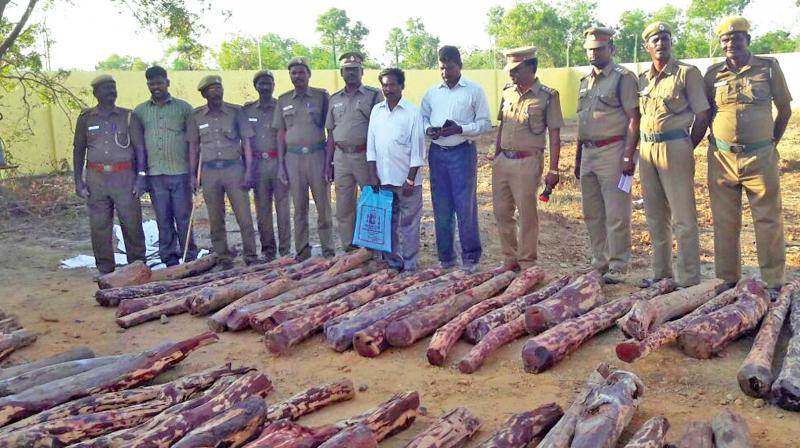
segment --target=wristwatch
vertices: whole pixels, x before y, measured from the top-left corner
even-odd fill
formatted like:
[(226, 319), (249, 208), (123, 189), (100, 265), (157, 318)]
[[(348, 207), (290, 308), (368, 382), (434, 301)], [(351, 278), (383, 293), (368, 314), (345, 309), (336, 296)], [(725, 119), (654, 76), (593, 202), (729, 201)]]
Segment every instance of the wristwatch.
[(137, 174), (139, 176), (147, 176), (147, 172), (145, 171), (138, 171)]
[(623, 157), (623, 161), (626, 162), (630, 162), (631, 159), (628, 157)]
[(549, 174), (558, 175), (560, 174), (558, 170), (556, 170), (550, 169), (548, 172)]

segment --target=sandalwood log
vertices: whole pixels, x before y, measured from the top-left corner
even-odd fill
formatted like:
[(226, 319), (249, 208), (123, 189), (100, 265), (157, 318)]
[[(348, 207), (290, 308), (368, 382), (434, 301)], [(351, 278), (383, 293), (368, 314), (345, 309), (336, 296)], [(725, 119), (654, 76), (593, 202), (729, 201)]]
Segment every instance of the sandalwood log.
[(739, 415), (726, 410), (714, 416), (711, 422), (711, 427), (713, 431), (715, 448), (753, 448), (752, 436), (746, 421)]
[(130, 358), (138, 355), (134, 353), (129, 355), (100, 357), (81, 360), (70, 361), (63, 363), (44, 367), (21, 374), (17, 376), (0, 381), (0, 397), (14, 394), (22, 392), (32, 387), (85, 372), (98, 367), (117, 362), (126, 357)]
[(670, 427), (669, 421), (664, 417), (658, 416), (650, 419), (643, 424), (625, 445), (625, 448), (664, 448), (667, 443), (667, 433)]
[(792, 411), (800, 411), (800, 292), (796, 291), (792, 293), (790, 324), (792, 335), (789, 341), (781, 369), (776, 379), (771, 386), (771, 398), (773, 403), (784, 409)]
[(323, 275), (325, 277), (334, 277), (351, 270), (371, 260), (373, 255), (370, 250), (362, 248), (352, 252), (344, 254), (338, 257), (333, 265), (329, 268), (326, 271)]
[(278, 279), (266, 286), (246, 295), (217, 311), (213, 315), (209, 317), (207, 321), (209, 328), (216, 332), (222, 332), (227, 330), (226, 322), (232, 313), (237, 309), (245, 306), (254, 303), (271, 299), (287, 291), (300, 287), (303, 283), (301, 281), (283, 277)]
[(715, 278), (690, 287), (661, 296), (653, 300), (636, 302), (628, 313), (617, 321), (617, 325), (626, 336), (633, 339), (642, 340), (659, 326), (675, 318), (685, 315), (724, 291), (731, 288), (723, 280)]
[(39, 335), (29, 330), (22, 329), (6, 334), (0, 334), (0, 360), (2, 360), (15, 351), (25, 347), (34, 343)]
[(366, 425), (379, 442), (410, 427), (416, 417), (420, 402), (419, 395), (416, 391), (412, 391), (394, 395), (387, 400), (357, 416), (337, 422), (336, 427), (343, 428), (358, 425)]
[(460, 293), (441, 302), (416, 310), (401, 318), (390, 322), (386, 330), (386, 338), (389, 344), (396, 347), (405, 347), (409, 346), (418, 340), (430, 334), (468, 308), (499, 293), (509, 285), (516, 275), (513, 271), (506, 271), (490, 279), (475, 287)]
[(369, 427), (363, 424), (359, 424), (345, 429), (341, 431), (320, 445), (319, 448), (378, 448), (378, 443)]
[(531, 334), (538, 334), (566, 320), (582, 315), (605, 302), (602, 290), (603, 281), (600, 273), (594, 270), (589, 273), (579, 276), (563, 288), (545, 300), (526, 309), (524, 314), (525, 318), (526, 330)]
[(171, 447), (178, 448), (225, 447), (233, 448), (242, 446), (259, 433), (261, 426), (264, 422), (267, 406), (264, 400), (258, 397), (254, 397), (238, 403), (207, 421), (187, 434)]
[(737, 295), (737, 301), (691, 323), (683, 329), (678, 337), (678, 345), (684, 353), (694, 358), (707, 359), (721, 352), (729, 343), (755, 327), (766, 312), (769, 305), (769, 297), (765, 287), (760, 281), (753, 279), (748, 279), (739, 282), (736, 287)]
[(0, 380), (4, 380), (10, 378), (47, 366), (75, 360), (93, 358), (96, 354), (87, 346), (80, 346), (69, 350), (46, 358), (1, 369), (0, 370)]
[(591, 373), (587, 381), (581, 388), (570, 406), (559, 420), (550, 430), (537, 446), (537, 448), (569, 448), (574, 435), (579, 416), (583, 413), (587, 402), (587, 399), (594, 390), (604, 384), (606, 379), (610, 374), (607, 364), (599, 364)]
[(151, 277), (151, 270), (142, 260), (137, 260), (110, 273), (100, 276), (97, 280), (98, 287), (101, 289), (106, 289), (123, 287), (143, 284), (149, 282)]
[(458, 365), (459, 370), (463, 373), (471, 374), (478, 370), (483, 364), (490, 354), (502, 347), (527, 334), (524, 316), (519, 316), (512, 321), (491, 329), (462, 359)]
[(586, 400), (586, 404), (577, 421), (571, 448), (615, 448), (621, 434), (630, 422), (638, 407), (640, 398), (644, 393), (644, 386), (636, 375), (630, 372), (617, 370), (611, 373), (606, 379), (604, 384), (592, 390)]
[(6, 334), (22, 329), (22, 327), (18, 320), (16, 316), (10, 316), (0, 320), (0, 333)]
[(139, 311), (120, 317), (115, 320), (116, 324), (122, 328), (129, 328), (159, 318), (163, 315), (170, 316), (188, 312), (188, 308), (186, 302), (183, 298), (178, 298), (167, 302), (153, 306), (143, 310)]
[(729, 289), (699, 307), (695, 310), (683, 317), (663, 324), (641, 341), (635, 340), (627, 340), (616, 345), (616, 356), (621, 360), (630, 363), (646, 356), (664, 345), (676, 340), (682, 330), (692, 322), (702, 319), (707, 315), (734, 302), (737, 297), (735, 289)]
[(523, 347), (522, 356), (525, 370), (532, 373), (539, 373), (551, 367), (575, 351), (586, 341), (602, 331), (613, 326), (616, 320), (627, 312), (633, 304), (640, 300), (647, 300), (675, 289), (675, 284), (670, 280), (662, 280), (651, 287), (621, 298), (600, 306), (579, 317), (565, 321), (546, 331), (529, 339)]
[(191, 352), (201, 347), (219, 340), (213, 333), (206, 333), (189, 339), (173, 343), (164, 343), (135, 357), (31, 388), (21, 393), (0, 398), (0, 426), (74, 399), (93, 394), (130, 388), (149, 380), (186, 358)]
[(562, 408), (555, 403), (548, 403), (530, 411), (514, 414), (495, 432), (491, 438), (480, 444), (477, 448), (509, 448), (526, 447), (536, 438), (545, 434), (556, 424), (563, 414)]
[(288, 420), (280, 420), (266, 426), (257, 438), (245, 446), (248, 448), (316, 448), (341, 430), (333, 425), (329, 425), (313, 428), (303, 426)]
[(524, 295), (529, 293), (537, 284), (543, 280), (545, 274), (543, 269), (537, 265), (522, 272), (515, 278), (504, 292), (498, 296), (481, 302), (474, 305), (437, 330), (432, 337), (426, 355), (430, 364), (440, 366), (444, 365), (448, 352), (462, 335), (466, 327), (470, 322), (492, 310), (499, 308)]
[(710, 424), (703, 422), (692, 422), (687, 425), (678, 444), (678, 448), (715, 448), (713, 439), (714, 434)]
[(216, 253), (210, 253), (202, 258), (157, 270), (153, 270), (150, 279), (151, 282), (157, 281), (176, 280), (199, 275), (205, 273), (210, 270), (216, 265), (218, 258)]
[(768, 396), (775, 377), (772, 372), (773, 356), (779, 335), (791, 304), (791, 297), (800, 290), (800, 281), (793, 281), (783, 287), (776, 301), (770, 304), (768, 311), (762, 322), (754, 342), (748, 355), (737, 373), (737, 379), (741, 390), (747, 395), (758, 398), (764, 398)]
[(445, 414), (432, 424), (425, 430), (414, 438), (405, 448), (446, 448), (463, 446), (480, 428), (480, 420), (464, 407), (458, 407)]
[(564, 287), (570, 282), (571, 276), (567, 275), (559, 278), (551, 282), (539, 290), (517, 299), (510, 303), (470, 322), (467, 326), (464, 333), (464, 338), (469, 342), (473, 344), (477, 343), (494, 328), (514, 320), (518, 317), (522, 315), (527, 308), (546, 299)]
[(344, 379), (339, 381), (320, 385), (312, 387), (285, 400), (270, 406), (266, 413), (266, 421), (271, 422), (285, 419), (296, 420), (302, 416), (313, 412), (334, 403), (351, 399), (355, 396), (355, 392), (353, 384), (350, 380)]

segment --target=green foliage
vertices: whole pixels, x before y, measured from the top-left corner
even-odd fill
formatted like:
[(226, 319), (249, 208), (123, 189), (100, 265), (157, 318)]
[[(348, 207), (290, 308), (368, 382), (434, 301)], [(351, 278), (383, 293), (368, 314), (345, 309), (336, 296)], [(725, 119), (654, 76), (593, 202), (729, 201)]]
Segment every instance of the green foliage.
[(439, 38), (427, 31), (420, 18), (409, 18), (406, 23), (406, 45), (401, 53), (402, 57), (402, 68), (423, 69), (434, 68), (438, 66), (438, 56)]
[(752, 39), (750, 48), (753, 53), (758, 54), (766, 54), (790, 52), (798, 50), (798, 44), (800, 41), (792, 39), (789, 32), (784, 30), (772, 31)]
[(491, 50), (472, 49), (468, 50), (462, 51), (462, 61), (465, 69), (491, 69), (502, 68), (504, 64), (504, 59), (501, 53)]
[(105, 71), (112, 70), (135, 71), (145, 71), (149, 65), (140, 58), (124, 55), (113, 54), (104, 60), (99, 62), (95, 66), (95, 70)]
[(615, 59), (619, 62), (649, 61), (649, 56), (644, 49), (641, 34), (645, 27), (655, 21), (662, 21), (668, 23), (673, 29), (673, 53), (679, 57), (687, 57), (685, 51), (686, 47), (685, 36), (685, 20), (682, 11), (671, 5), (667, 5), (652, 13), (647, 13), (638, 9), (622, 12), (616, 29), (615, 42), (616, 54)]
[(396, 67), (400, 67), (401, 57), (403, 50), (407, 45), (407, 38), (402, 29), (395, 27), (390, 30), (389, 35), (385, 43), (385, 50), (392, 58), (392, 65)]
[(351, 26), (350, 19), (347, 15), (346, 11), (335, 8), (331, 8), (317, 18), (317, 23), (316, 30), (322, 34), (321, 42), (330, 48), (330, 53), (334, 66), (338, 65), (338, 55), (342, 54), (349, 51), (355, 51), (364, 52), (364, 47), (363, 40), (369, 34), (369, 30), (362, 22), (358, 21)]
[(176, 44), (168, 48), (165, 56), (170, 63), (172, 70), (184, 71), (189, 70), (203, 70), (207, 68), (203, 60), (208, 49), (191, 36), (178, 37)]
[(242, 36), (236, 36), (222, 43), (217, 58), (219, 66), (223, 70), (251, 70), (259, 68), (258, 53), (258, 43), (256, 39)]
[(685, 57), (692, 58), (712, 57), (720, 54), (718, 40), (714, 30), (719, 20), (724, 16), (741, 14), (745, 7), (749, 4), (751, 0), (692, 0), (686, 12), (686, 30), (683, 36), (686, 43)]

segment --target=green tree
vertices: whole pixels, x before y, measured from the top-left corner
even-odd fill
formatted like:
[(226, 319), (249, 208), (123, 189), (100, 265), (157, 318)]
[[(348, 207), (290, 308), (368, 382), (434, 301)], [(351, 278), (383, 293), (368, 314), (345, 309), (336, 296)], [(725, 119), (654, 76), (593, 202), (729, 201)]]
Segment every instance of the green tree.
[(651, 16), (640, 9), (635, 9), (630, 11), (626, 11), (621, 14), (614, 39), (616, 51), (615, 61), (620, 62), (635, 62), (645, 60), (649, 57), (644, 51), (642, 45), (641, 33), (644, 29), (651, 21)]
[(407, 46), (407, 38), (402, 29), (395, 27), (389, 31), (388, 37), (385, 43), (385, 51), (391, 55), (394, 67), (400, 67), (401, 56), (405, 47)]
[(338, 55), (348, 51), (358, 51), (363, 53), (364, 49), (363, 40), (369, 34), (369, 30), (362, 22), (358, 21), (351, 26), (350, 19), (347, 15), (346, 11), (335, 8), (331, 8), (317, 18), (316, 31), (322, 34), (321, 42), (329, 47), (335, 65), (338, 63), (337, 58)]
[(154, 65), (155, 65), (155, 63), (151, 63), (149, 64), (141, 59), (142, 58), (135, 57), (132, 61), (131, 66), (131, 70), (134, 71), (145, 71), (149, 66)]
[(420, 18), (409, 18), (406, 23), (407, 44), (402, 53), (403, 66), (412, 69), (420, 69), (433, 68), (438, 65), (438, 56), (439, 38), (427, 31)]
[(790, 32), (783, 30), (779, 30), (775, 31), (772, 31), (760, 36), (752, 38), (750, 49), (753, 53), (760, 54), (767, 54), (791, 52), (796, 51), (798, 42), (790, 37)]
[(223, 70), (253, 70), (259, 68), (258, 41), (253, 38), (241, 36), (236, 36), (226, 41), (222, 42), (217, 58), (218, 65)]
[(502, 54), (490, 49), (489, 50), (475, 49), (467, 50), (462, 52), (462, 61), (465, 69), (493, 69), (504, 66), (501, 60)]
[(207, 68), (203, 60), (208, 49), (194, 38), (188, 36), (178, 38), (176, 43), (168, 48), (166, 54), (166, 58), (170, 63), (172, 69), (180, 71), (199, 70), (203, 70)]
[(714, 32), (717, 22), (723, 17), (728, 15), (741, 14), (745, 7), (749, 4), (751, 0), (693, 0), (686, 11), (686, 30), (683, 36), (686, 42), (686, 53), (684, 57), (693, 58), (710, 57), (720, 55), (718, 39)]
[(115, 53), (111, 55), (103, 61), (98, 62), (95, 66), (95, 70), (120, 70), (127, 71), (131, 70), (131, 68), (133, 61), (133, 57), (125, 55), (126, 56), (122, 56)]

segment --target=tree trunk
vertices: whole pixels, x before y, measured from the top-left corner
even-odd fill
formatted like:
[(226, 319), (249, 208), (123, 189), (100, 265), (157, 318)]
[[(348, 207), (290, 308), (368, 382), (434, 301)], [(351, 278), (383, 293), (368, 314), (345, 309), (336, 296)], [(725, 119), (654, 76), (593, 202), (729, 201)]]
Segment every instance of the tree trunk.
[[(173, 301), (182, 300), (185, 302), (187, 297), (200, 291), (207, 286), (201, 285), (184, 289), (172, 291), (152, 296), (124, 300), (119, 303), (116, 310), (116, 317), (122, 317)], [(232, 283), (235, 279), (224, 279), (214, 284)]]
[(545, 371), (575, 351), (586, 341), (602, 331), (613, 326), (616, 320), (627, 312), (633, 304), (640, 300), (648, 300), (659, 295), (673, 291), (676, 285), (670, 280), (662, 280), (651, 287), (602, 305), (583, 315), (566, 321), (528, 340), (523, 348), (522, 355), (524, 365), (526, 372), (539, 373)]
[(476, 417), (468, 410), (462, 407), (458, 407), (445, 414), (432, 424), (425, 430), (414, 438), (405, 448), (453, 448), (463, 446), (480, 428), (480, 420)]
[(96, 354), (87, 346), (80, 346), (69, 350), (46, 358), (5, 368), (0, 370), (0, 380), (6, 380), (40, 368), (71, 361), (76, 360), (93, 358)]
[(471, 374), (478, 370), (483, 364), (488, 356), (500, 348), (527, 334), (525, 327), (525, 321), (524, 316), (519, 316), (510, 322), (501, 325), (490, 330), (468, 353), (458, 364), (459, 370), (463, 373)]
[(567, 275), (559, 278), (551, 282), (541, 289), (515, 300), (507, 305), (492, 311), (483, 316), (476, 319), (467, 325), (464, 334), (464, 338), (469, 342), (474, 344), (478, 343), (481, 339), (493, 329), (510, 322), (522, 315), (527, 308), (548, 298), (564, 287), (570, 282), (571, 276)]
[(216, 312), (208, 318), (207, 322), (210, 328), (216, 332), (222, 332), (227, 329), (226, 322), (232, 313), (238, 309), (247, 305), (271, 299), (285, 292), (302, 286), (303, 282), (293, 279), (284, 277), (278, 279), (266, 286), (244, 296), (238, 299)]
[(681, 331), (691, 322), (704, 319), (706, 315), (724, 307), (732, 303), (736, 300), (736, 291), (733, 289), (729, 289), (699, 307), (695, 310), (683, 317), (666, 323), (659, 327), (642, 341), (630, 340), (619, 343), (616, 347), (616, 353), (618, 358), (623, 361), (630, 363), (646, 356), (663, 345), (673, 342), (677, 339)]
[(316, 448), (330, 438), (341, 430), (333, 425), (329, 425), (313, 428), (303, 426), (287, 420), (280, 420), (265, 427), (258, 437), (247, 445), (247, 448)]
[(150, 281), (151, 277), (151, 270), (142, 260), (137, 260), (110, 273), (100, 276), (97, 280), (98, 287), (101, 289), (117, 288), (144, 284)]
[(509, 448), (526, 447), (537, 438), (547, 433), (558, 421), (563, 415), (563, 411), (561, 407), (555, 403), (548, 403), (530, 411), (515, 414), (510, 417), (491, 438), (480, 444), (477, 448)]
[(639, 378), (633, 373), (618, 370), (611, 373), (606, 379), (605, 383), (592, 391), (587, 398), (585, 407), (578, 418), (575, 429), (575, 434), (570, 448), (615, 448), (620, 436), (630, 422), (638, 408), (640, 398), (644, 391), (644, 387)]
[(0, 381), (0, 397), (20, 393), (30, 388), (63, 378), (72, 376), (105, 365), (120, 361), (126, 358), (131, 358), (137, 355), (136, 353), (120, 356), (111, 356), (71, 361), (59, 364), (44, 367), (21, 374), (15, 377)]
[(364, 248), (339, 256), (335, 262), (323, 275), (323, 277), (335, 277), (353, 269), (371, 260), (373, 256), (372, 251)]
[(642, 425), (642, 426), (632, 437), (625, 446), (625, 448), (664, 448), (667, 443), (667, 433), (670, 427), (669, 421), (664, 417), (658, 416), (650, 419)]
[(0, 398), (0, 426), (77, 398), (93, 394), (130, 388), (149, 380), (186, 358), (191, 352), (201, 347), (219, 340), (213, 333), (206, 333), (186, 340), (174, 343), (164, 343), (133, 358), (101, 367), (69, 377), (31, 388), (21, 393)]
[(363, 424), (359, 424), (345, 429), (341, 431), (320, 445), (319, 448), (378, 448), (378, 443), (375, 437), (369, 427)]
[(771, 304), (748, 355), (737, 373), (737, 378), (741, 391), (750, 396), (760, 398), (766, 398), (769, 394), (771, 386), (775, 378), (772, 372), (772, 365), (775, 348), (785, 319), (791, 304), (792, 297), (800, 288), (800, 281), (794, 281), (783, 286), (777, 300)]
[[(792, 411), (800, 411), (800, 292), (795, 291), (792, 296), (790, 322), (790, 326), (792, 335), (788, 343), (787, 349), (780, 372), (771, 387), (772, 402), (784, 409)], [(787, 285), (782, 288), (786, 289)]]
[(215, 253), (211, 253), (203, 257), (192, 261), (153, 271), (150, 280), (151, 282), (183, 279), (184, 278), (197, 276), (210, 270), (216, 265), (218, 258)]
[(689, 356), (701, 359), (707, 359), (719, 353), (732, 341), (736, 339), (746, 332), (756, 327), (766, 312), (769, 305), (769, 296), (764, 286), (758, 280), (750, 279), (739, 282), (736, 287), (738, 298), (736, 302), (714, 312), (695, 322), (690, 323), (687, 327), (683, 329), (678, 337), (678, 343), (682, 351)]
[(22, 327), (15, 316), (10, 316), (0, 320), (0, 334), (6, 334), (14, 332), (14, 331), (22, 329)]
[(354, 385), (349, 379), (345, 379), (335, 382), (327, 383), (312, 387), (289, 398), (281, 402), (270, 405), (266, 413), (266, 422), (272, 422), (284, 419), (296, 420), (300, 417), (325, 407), (331, 404), (352, 399), (355, 395)]
[(505, 291), (499, 296), (481, 302), (474, 305), (437, 330), (434, 334), (429, 345), (426, 355), (430, 364), (440, 366), (444, 365), (448, 352), (462, 336), (467, 325), (474, 320), (490, 311), (504, 306), (522, 296), (529, 293), (537, 284), (543, 280), (545, 274), (543, 269), (537, 265), (524, 271), (514, 279)]
[(574, 435), (579, 416), (583, 413), (587, 399), (595, 389), (603, 385), (610, 374), (607, 364), (599, 364), (591, 373), (587, 381), (580, 389), (575, 399), (559, 420), (550, 430), (538, 445), (537, 448), (570, 448), (570, 444)]
[(526, 330), (531, 334), (538, 334), (564, 321), (584, 314), (605, 301), (602, 291), (602, 277), (599, 272), (594, 270), (579, 277), (544, 301), (532, 306), (525, 310), (525, 316)]
[(226, 447), (234, 448), (242, 446), (258, 434), (259, 430), (264, 422), (267, 405), (265, 401), (258, 397), (252, 397), (235, 405), (215, 416), (190, 432), (171, 447), (178, 448)]
[(617, 325), (627, 337), (642, 340), (659, 326), (666, 322), (689, 313), (730, 287), (721, 279), (711, 279), (696, 285), (670, 293), (649, 301), (641, 301), (635, 304), (627, 314), (618, 320)]
[(363, 424), (369, 427), (378, 442), (379, 442), (410, 427), (416, 418), (420, 402), (418, 392), (413, 391), (396, 394), (387, 400), (357, 416), (337, 422), (336, 427), (343, 428)]
[(739, 415), (726, 410), (716, 415), (712, 420), (711, 425), (714, 435), (715, 448), (753, 448), (752, 436), (746, 421)]
[(685, 429), (677, 448), (715, 448), (714, 442), (713, 438), (714, 434), (710, 424), (703, 422), (690, 422)]
[(187, 313), (188, 309), (186, 302), (183, 298), (177, 298), (121, 317), (118, 318), (114, 321), (122, 328), (129, 328), (159, 318), (163, 315), (168, 316)]
[(2, 360), (15, 351), (21, 348), (25, 347), (34, 343), (39, 335), (29, 330), (22, 329), (6, 334), (0, 334), (0, 360)]
[(418, 340), (430, 334), (462, 312), (474, 305), (495, 296), (507, 287), (517, 275), (511, 271), (507, 271), (494, 277), (475, 287), (460, 293), (441, 302), (410, 313), (400, 319), (392, 321), (386, 329), (386, 338), (390, 345), (397, 347), (408, 347)]

